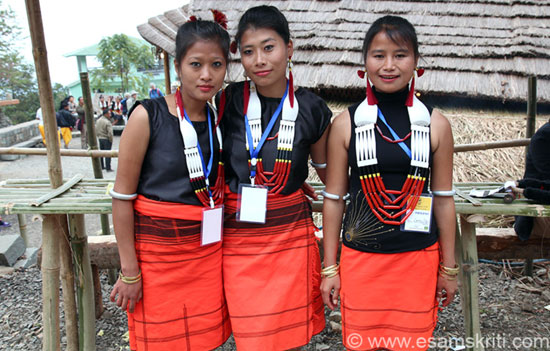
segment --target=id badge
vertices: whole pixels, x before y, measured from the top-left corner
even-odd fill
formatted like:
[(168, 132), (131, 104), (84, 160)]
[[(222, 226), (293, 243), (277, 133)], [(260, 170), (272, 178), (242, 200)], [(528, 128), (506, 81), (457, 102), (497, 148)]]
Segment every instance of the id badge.
[(429, 194), (422, 194), (419, 198), (419, 200), (413, 212), (405, 222), (401, 226), (401, 231), (408, 231), (426, 233), (430, 233), (431, 229), (433, 202), (433, 197)]
[(267, 198), (268, 191), (267, 187), (247, 184), (239, 184), (239, 199), (236, 217), (237, 221), (264, 224), (266, 220)]
[(223, 226), (224, 214), (224, 205), (219, 205), (212, 208), (203, 208), (202, 214), (201, 231), (201, 246), (208, 245), (214, 243), (220, 242), (222, 239)]

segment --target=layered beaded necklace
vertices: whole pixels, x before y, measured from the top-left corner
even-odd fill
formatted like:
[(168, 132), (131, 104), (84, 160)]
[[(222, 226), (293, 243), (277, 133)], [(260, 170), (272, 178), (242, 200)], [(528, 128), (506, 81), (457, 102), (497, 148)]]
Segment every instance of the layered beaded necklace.
[[(290, 173), (292, 160), (292, 154), (295, 131), (295, 123), (299, 109), (299, 105), (290, 82), (287, 83), (287, 90), (279, 107), (273, 116), (266, 130), (262, 134), (261, 115), (262, 117), (261, 104), (254, 82), (246, 81), (244, 85), (244, 106), (243, 113), (245, 117), (245, 126), (250, 133), (247, 132), (247, 140), (246, 147), (250, 154), (249, 165), (251, 176), (251, 183), (269, 187), (269, 194), (279, 194), (285, 186)], [(279, 112), (282, 107), (282, 116), (277, 134), (274, 138), (278, 138), (277, 151), (277, 155), (273, 170), (270, 172), (264, 170), (261, 157), (255, 157), (254, 154), (259, 144), (261, 149), (263, 145), (261, 139), (268, 140), (267, 135), (278, 117)]]
[[(225, 184), (224, 175), (224, 170), (222, 158), (222, 147), (223, 147), (221, 130), (218, 125), (218, 115), (214, 107), (207, 103), (208, 107), (207, 120), (209, 131), (210, 152), (211, 156), (208, 165), (204, 162), (196, 131), (183, 106), (183, 101), (178, 87), (176, 95), (177, 112), (181, 136), (184, 144), (186, 161), (188, 171), (191, 185), (198, 199), (204, 206), (209, 207), (223, 203), (224, 189)], [(216, 136), (219, 144), (219, 161), (217, 167), (217, 177), (214, 186), (211, 186), (208, 177), (211, 172), (214, 152), (213, 148), (212, 121), (210, 114), (211, 110), (214, 114), (214, 119)], [(220, 115), (224, 113), (220, 110)]]
[[(414, 210), (418, 202), (428, 176), (429, 168), (430, 144), (430, 113), (424, 104), (414, 96), (414, 76), (409, 87), (409, 93), (406, 103), (412, 131), (403, 138), (398, 138), (396, 134), (393, 139), (384, 136), (376, 124), (378, 119), (384, 119), (379, 109), (377, 100), (368, 82), (367, 89), (367, 97), (358, 107), (354, 116), (355, 128), (356, 155), (362, 189), (368, 204), (374, 214), (380, 222), (390, 225), (401, 225), (407, 220)], [(376, 157), (376, 148), (375, 129), (382, 135), (383, 139), (392, 143), (400, 143), (401, 148), (406, 148), (404, 141), (409, 138), (411, 139), (410, 161), (410, 168), (406, 179), (400, 190), (394, 190), (386, 189), (378, 167), (378, 161)]]

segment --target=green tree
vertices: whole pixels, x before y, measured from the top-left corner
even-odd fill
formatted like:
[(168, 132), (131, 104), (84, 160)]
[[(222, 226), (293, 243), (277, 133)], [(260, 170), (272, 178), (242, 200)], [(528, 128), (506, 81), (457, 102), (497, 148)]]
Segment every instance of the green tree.
[(115, 77), (119, 77), (121, 81), (120, 88), (118, 92), (123, 93), (133, 89), (137, 89), (140, 82), (137, 74), (137, 70), (149, 69), (155, 65), (155, 59), (148, 45), (144, 44), (140, 45), (125, 34), (116, 34), (111, 37), (103, 38), (99, 44), (99, 52), (97, 56), (103, 67), (91, 72), (91, 82), (94, 89), (108, 90), (107, 85), (107, 81), (112, 81)]

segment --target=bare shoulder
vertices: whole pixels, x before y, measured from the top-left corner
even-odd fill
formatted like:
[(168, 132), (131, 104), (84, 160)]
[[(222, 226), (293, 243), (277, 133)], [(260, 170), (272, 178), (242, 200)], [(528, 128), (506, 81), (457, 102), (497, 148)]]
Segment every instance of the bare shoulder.
[(444, 145), (446, 149), (451, 148), (451, 151), (454, 143), (453, 138), (452, 132), (451, 125), (449, 121), (442, 113), (435, 109), (434, 109), (431, 116), (431, 133), (432, 147), (434, 152), (438, 150), (440, 145)]
[(451, 125), (449, 121), (439, 110), (435, 109), (434, 109), (431, 116), (431, 120), (432, 130), (440, 133), (445, 131), (450, 132), (451, 130)]
[(346, 109), (339, 114), (333, 119), (331, 128), (335, 128), (339, 130), (345, 130), (350, 128), (350, 115), (348, 110)]

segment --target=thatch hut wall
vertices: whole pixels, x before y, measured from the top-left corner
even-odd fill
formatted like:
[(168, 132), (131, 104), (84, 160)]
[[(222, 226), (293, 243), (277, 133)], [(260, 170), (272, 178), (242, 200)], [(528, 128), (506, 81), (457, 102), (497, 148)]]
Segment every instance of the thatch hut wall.
[[(432, 1), (374, 1), (352, 0), (328, 1), (312, 0), (294, 0), (290, 1), (271, 1), (267, 3), (279, 8), (288, 19), (295, 48), (295, 54), (293, 58), (296, 81), (302, 86), (314, 89), (344, 91), (362, 91), (365, 82), (357, 77), (356, 72), (362, 65), (361, 51), (364, 34), (372, 22), (383, 15), (391, 14), (405, 17), (415, 25), (418, 34), (422, 56), (421, 65), (426, 68), (426, 73), (419, 81), (417, 87), (420, 91), (438, 94), (512, 101), (526, 100), (527, 94), (527, 77), (535, 74), (538, 78), (538, 96), (540, 102), (550, 103), (550, 0), (462, 0), (450, 2)], [(230, 35), (235, 35), (238, 20), (245, 10), (261, 2), (253, 0), (193, 0), (187, 5), (152, 18), (146, 23), (138, 27), (140, 34), (147, 40), (173, 54), (175, 37), (178, 26), (185, 22), (190, 14), (207, 19), (212, 18), (209, 9), (219, 9), (227, 15)], [(242, 80), (242, 72), (237, 54), (230, 70), (230, 80)]]

